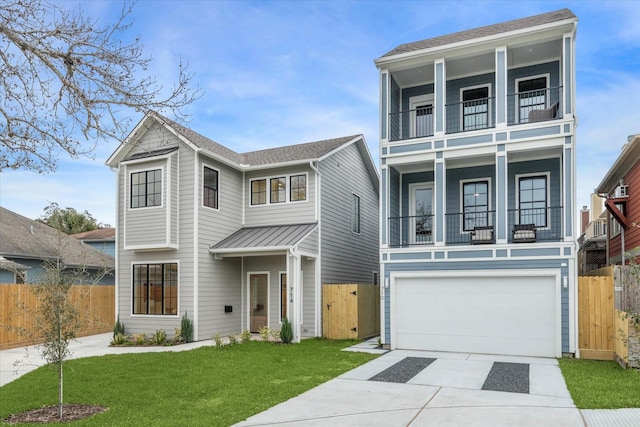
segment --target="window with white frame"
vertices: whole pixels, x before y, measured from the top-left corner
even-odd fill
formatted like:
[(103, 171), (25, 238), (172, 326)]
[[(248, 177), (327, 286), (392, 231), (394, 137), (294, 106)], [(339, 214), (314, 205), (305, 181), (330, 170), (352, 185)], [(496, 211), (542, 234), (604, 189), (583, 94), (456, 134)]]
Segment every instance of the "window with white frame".
[(484, 129), (489, 127), (490, 109), (490, 85), (481, 86), (461, 89), (462, 113), (462, 126), (465, 131), (469, 130)]
[(219, 175), (217, 170), (204, 166), (203, 175), (203, 205), (209, 207), (213, 208), (218, 209), (218, 200), (219, 194), (218, 190), (219, 180)]
[(476, 227), (482, 227), (492, 225), (489, 218), (490, 200), (489, 180), (480, 180), (476, 181), (467, 181), (462, 183), (462, 212), (463, 231), (472, 231)]
[(360, 223), (361, 225), (360, 216), (360, 197), (353, 193), (352, 198), (352, 218), (351, 222), (352, 226), (352, 232), (359, 234), (360, 232)]
[(133, 314), (154, 315), (177, 315), (178, 311), (178, 263), (155, 263), (153, 264), (133, 264), (133, 305), (132, 310)]
[(524, 123), (528, 122), (529, 113), (533, 110), (543, 110), (548, 108), (548, 74), (542, 76), (538, 76), (520, 79), (516, 80), (517, 102), (517, 110), (519, 123)]
[(136, 208), (156, 206), (160, 206), (162, 202), (162, 169), (155, 169), (138, 172), (132, 172), (130, 175), (130, 208)]
[(544, 228), (548, 226), (548, 175), (536, 175), (528, 176), (518, 177), (518, 198), (519, 224), (534, 224), (538, 228)]

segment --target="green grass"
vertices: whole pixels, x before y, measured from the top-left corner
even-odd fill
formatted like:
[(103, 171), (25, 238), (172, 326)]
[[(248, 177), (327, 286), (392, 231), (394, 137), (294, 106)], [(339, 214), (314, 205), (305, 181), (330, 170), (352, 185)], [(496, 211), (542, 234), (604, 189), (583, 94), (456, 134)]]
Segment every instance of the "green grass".
[(601, 409), (640, 408), (640, 372), (634, 369), (623, 369), (614, 361), (602, 361), (562, 358), (559, 362), (562, 373), (575, 404), (579, 409)]
[[(167, 352), (100, 356), (65, 362), (64, 403), (97, 404), (108, 407), (108, 411), (90, 418), (69, 424), (87, 426), (145, 425), (164, 426), (188, 425), (195, 426), (227, 426), (245, 419), (339, 375), (376, 357), (370, 354), (339, 351), (356, 342), (310, 339), (294, 345), (279, 345), (261, 342), (250, 342), (221, 348), (205, 347), (183, 352)], [(57, 381), (55, 371), (47, 367), (42, 367), (0, 388), (0, 419), (25, 410), (57, 404)]]

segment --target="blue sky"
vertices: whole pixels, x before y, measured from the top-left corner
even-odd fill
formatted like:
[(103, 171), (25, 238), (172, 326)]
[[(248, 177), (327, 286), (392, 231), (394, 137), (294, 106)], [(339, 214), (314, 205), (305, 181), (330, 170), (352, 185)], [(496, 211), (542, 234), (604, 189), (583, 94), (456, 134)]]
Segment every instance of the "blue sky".
[[(175, 79), (176, 63), (180, 57), (188, 62), (204, 95), (187, 108), (192, 129), (236, 151), (240, 152), (363, 133), (374, 158), (378, 163), (378, 72), (373, 61), (399, 44), (568, 7), (578, 16), (577, 50), (577, 116), (578, 206), (589, 205), (589, 195), (616, 159), (629, 134), (640, 133), (640, 111), (637, 104), (640, 93), (640, 2), (628, 1), (459, 1), (453, 2), (435, 1), (164, 1), (141, 0), (134, 8), (132, 29), (124, 37), (140, 35), (146, 52), (155, 58), (149, 73), (169, 86)], [(115, 175), (104, 163), (119, 143), (115, 141), (97, 146), (93, 159), (60, 157), (57, 172), (45, 175), (22, 171), (0, 172), (0, 205), (30, 218), (38, 218), (50, 202), (82, 211), (87, 210), (101, 223), (115, 224)], [(113, 21), (120, 11), (121, 1), (102, 1), (82, 2), (68, 0), (57, 2), (67, 8), (81, 8), (87, 15), (105, 22)], [(132, 111), (133, 126), (142, 117)]]

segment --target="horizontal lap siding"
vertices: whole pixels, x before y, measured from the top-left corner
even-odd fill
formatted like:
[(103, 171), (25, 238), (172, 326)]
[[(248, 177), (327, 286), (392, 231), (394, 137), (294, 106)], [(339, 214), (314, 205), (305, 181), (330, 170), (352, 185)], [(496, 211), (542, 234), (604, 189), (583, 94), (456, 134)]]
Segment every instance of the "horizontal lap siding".
[(461, 181), (470, 182), (468, 181), (490, 179), (491, 205), (490, 210), (495, 210), (496, 189), (495, 168), (494, 164), (485, 166), (472, 167), (452, 169), (447, 169), (446, 174), (446, 213), (462, 213), (461, 198)]
[[(319, 166), (321, 174), (321, 208), (322, 212), (321, 223), (321, 283), (355, 283), (368, 284), (372, 283), (372, 273), (379, 270), (379, 207), (378, 196), (357, 145), (351, 144), (321, 162)], [(352, 198), (353, 192), (360, 197), (361, 219), (361, 234), (353, 233), (351, 228)]]
[[(520, 79), (533, 76), (549, 74), (549, 80), (547, 83), (549, 88), (556, 88), (562, 85), (560, 81), (560, 65), (559, 60), (547, 63), (534, 65), (525, 67), (510, 69), (508, 72), (508, 94), (512, 95), (518, 92), (516, 85), (516, 79)], [(560, 102), (560, 93), (556, 90), (551, 90), (547, 100), (547, 106), (551, 106), (556, 102)], [(516, 107), (515, 102), (516, 97), (509, 95), (508, 102), (508, 111), (515, 116)]]
[(269, 278), (269, 297), (268, 301), (269, 325), (270, 328), (280, 328), (280, 272), (286, 272), (286, 258), (284, 254), (280, 256), (248, 257), (244, 258), (244, 268), (242, 288), (243, 290), (243, 305), (247, 306), (248, 296), (247, 281), (250, 273), (261, 273), (268, 272)]
[(465, 88), (481, 86), (490, 84), (490, 89), (489, 98), (494, 98), (490, 101), (491, 109), (490, 123), (495, 123), (495, 111), (496, 107), (495, 98), (495, 77), (494, 73), (487, 73), (487, 74), (472, 76), (446, 81), (446, 102), (447, 106), (446, 111), (446, 126), (447, 132), (459, 132), (462, 128), (460, 114), (461, 116), (462, 107), (460, 103), (462, 102), (461, 89)]
[(302, 291), (303, 305), (303, 322), (301, 330), (301, 335), (304, 337), (311, 337), (316, 336), (315, 325), (316, 298), (315, 289), (315, 261), (306, 259), (303, 257), (302, 263), (303, 277)]
[(509, 198), (508, 209), (517, 209), (516, 202), (516, 194), (517, 188), (516, 175), (524, 174), (549, 173), (550, 180), (549, 185), (550, 199), (548, 203), (550, 207), (557, 207), (561, 206), (561, 183), (560, 158), (545, 159), (510, 163), (508, 165), (508, 196)]
[[(251, 172), (247, 172), (245, 176), (245, 226), (275, 225), (311, 222), (315, 221), (315, 174), (307, 165), (301, 166), (273, 169)], [(267, 202), (269, 199), (269, 179), (282, 176), (287, 178), (286, 188), (288, 193), (290, 192), (290, 175), (307, 174), (307, 201), (291, 202), (251, 206), (251, 181), (255, 179), (261, 179), (266, 178), (267, 182)], [(286, 196), (288, 201), (289, 195)]]
[(298, 245), (298, 250), (305, 253), (318, 254), (318, 231), (317, 229), (308, 236)]
[[(625, 246), (624, 251), (630, 251), (640, 247), (640, 228), (636, 227), (631, 224), (640, 224), (640, 162), (637, 162), (624, 178), (623, 182), (629, 186), (630, 197), (627, 199), (626, 210), (625, 214), (631, 227), (625, 230), (624, 240)], [(611, 256), (620, 255), (620, 244), (618, 243), (617, 253), (613, 253), (614, 245), (612, 245), (611, 252)], [(621, 242), (619, 237), (616, 241)]]
[[(385, 278), (389, 279), (392, 272), (421, 272), (421, 273), (451, 271), (459, 271), (463, 276), (465, 271), (485, 270), (502, 271), (527, 269), (531, 270), (542, 269), (558, 271), (561, 277), (569, 277), (569, 270), (566, 259), (515, 260), (501, 260), (497, 263), (495, 259), (484, 261), (447, 262), (411, 263), (385, 263)], [(569, 290), (561, 287), (560, 301), (561, 307), (562, 352), (569, 352)], [(385, 331), (386, 343), (390, 343), (390, 294), (387, 289), (384, 302), (385, 312)]]
[[(227, 258), (218, 260), (208, 252), (209, 246), (215, 244), (241, 227), (242, 211), (242, 173), (212, 159), (202, 157), (199, 164), (197, 181), (198, 231), (198, 272), (199, 335), (201, 339), (210, 339), (216, 332), (224, 336), (233, 333), (239, 333), (242, 329), (242, 311), (243, 305), (242, 296), (243, 278), (240, 258)], [(202, 174), (204, 165), (219, 172), (219, 190), (218, 209), (202, 206)], [(232, 305), (232, 313), (224, 313), (224, 305)]]

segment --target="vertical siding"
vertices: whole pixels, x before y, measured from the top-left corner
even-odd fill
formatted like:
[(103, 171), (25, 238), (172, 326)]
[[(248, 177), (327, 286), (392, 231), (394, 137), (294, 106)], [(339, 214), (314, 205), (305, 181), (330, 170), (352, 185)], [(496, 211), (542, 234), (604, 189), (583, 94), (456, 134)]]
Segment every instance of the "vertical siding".
[[(377, 192), (364, 163), (363, 156), (357, 144), (351, 144), (321, 162), (319, 166), (321, 174), (321, 216), (321, 283), (358, 283), (367, 284), (372, 283), (372, 272), (379, 270), (379, 201)], [(360, 197), (361, 221), (361, 232), (357, 235), (351, 231), (351, 215), (352, 197), (354, 193)]]
[[(311, 222), (315, 221), (315, 173), (307, 166), (290, 167), (258, 171), (247, 172), (245, 179), (245, 205), (246, 225), (251, 226), (289, 224)], [(290, 202), (262, 205), (251, 206), (251, 181), (255, 179), (267, 178), (267, 201), (269, 197), (269, 184), (268, 179), (281, 176), (287, 176), (287, 193), (290, 189), (289, 175), (307, 174), (307, 200), (299, 202)]]

